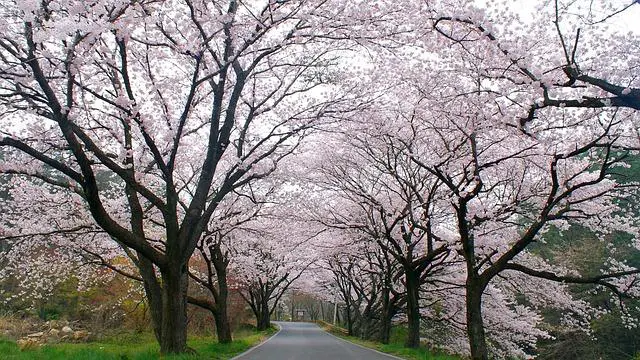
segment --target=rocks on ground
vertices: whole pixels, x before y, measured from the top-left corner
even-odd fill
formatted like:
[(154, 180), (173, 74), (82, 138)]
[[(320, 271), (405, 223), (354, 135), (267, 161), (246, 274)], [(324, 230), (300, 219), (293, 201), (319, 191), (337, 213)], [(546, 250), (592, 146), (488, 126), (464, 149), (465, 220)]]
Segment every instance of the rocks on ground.
[(17, 338), (16, 343), (21, 350), (28, 350), (36, 348), (48, 343), (57, 343), (62, 341), (67, 342), (87, 342), (92, 340), (93, 334), (87, 330), (79, 329), (71, 324), (67, 321), (56, 320), (52, 320), (42, 323), (30, 323), (10, 326), (5, 324), (4, 328), (0, 328), (0, 332), (9, 337)]

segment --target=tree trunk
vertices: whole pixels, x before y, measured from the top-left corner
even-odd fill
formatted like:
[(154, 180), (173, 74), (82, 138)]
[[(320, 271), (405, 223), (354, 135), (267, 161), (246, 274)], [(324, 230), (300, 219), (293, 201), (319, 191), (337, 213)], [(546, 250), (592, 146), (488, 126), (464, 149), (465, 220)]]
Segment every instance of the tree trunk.
[(352, 314), (351, 310), (351, 306), (350, 302), (347, 302), (345, 308), (345, 318), (347, 325), (348, 335), (350, 336), (354, 336), (354, 327)]
[(186, 264), (171, 265), (162, 272), (163, 287), (162, 288), (162, 320), (160, 346), (161, 354), (182, 353), (187, 350), (186, 342), (187, 336), (187, 295), (188, 279), (186, 269)]
[(408, 335), (406, 341), (405, 346), (409, 348), (417, 348), (420, 344), (420, 319), (421, 321), (419, 302), (419, 290), (420, 286), (419, 277), (413, 269), (405, 269), (407, 297), (407, 308), (408, 330)]
[(293, 293), (292, 292), (291, 298), (290, 313), (290, 317), (292, 322), (295, 321), (295, 316), (294, 318), (295, 313), (294, 313), (295, 311), (294, 306), (295, 308), (295, 303), (294, 298), (295, 294)]
[(217, 304), (208, 299), (204, 298), (188, 297), (188, 302), (191, 304), (210, 311), (213, 317), (216, 326), (217, 338), (219, 343), (230, 343), (232, 340), (230, 326), (227, 313), (226, 298), (225, 299), (225, 304), (217, 303)]
[(221, 300), (217, 305), (217, 308), (214, 317), (216, 328), (218, 343), (225, 344), (232, 342), (231, 328), (227, 312), (226, 299), (224, 300), (225, 304), (223, 305)]
[(157, 341), (160, 343), (162, 331), (162, 314), (163, 310), (162, 301), (162, 290), (152, 263), (147, 259), (138, 253), (138, 261), (137, 263), (140, 274), (142, 278), (151, 318), (152, 327)]
[(384, 288), (382, 296), (382, 310), (380, 320), (380, 329), (378, 335), (378, 341), (384, 344), (388, 344), (390, 340), (391, 324), (392, 313), (391, 309), (390, 292), (388, 288)]
[(359, 329), (359, 333), (358, 335), (360, 339), (364, 340), (368, 340), (369, 336), (370, 326), (370, 322), (369, 315), (365, 313), (365, 314), (362, 315), (361, 319), (361, 323)]
[(383, 344), (389, 344), (390, 340), (391, 328), (391, 317), (386, 314), (384, 314), (384, 315), (381, 319), (381, 329), (380, 329), (378, 341), (382, 343)]
[(264, 297), (259, 305), (260, 309), (257, 320), (257, 329), (260, 331), (266, 330), (271, 327), (270, 318), (270, 314), (269, 310), (268, 301), (265, 300), (266, 297)]
[(228, 261), (221, 249), (220, 244), (213, 248), (210, 248), (212, 255), (212, 261), (216, 271), (216, 280), (218, 285), (218, 289), (214, 314), (214, 319), (216, 326), (216, 330), (218, 341), (218, 343), (224, 344), (232, 342), (231, 328), (228, 316), (228, 301), (229, 293), (227, 279), (227, 269)]
[(488, 360), (488, 352), (482, 316), (482, 296), (484, 288), (479, 281), (471, 277), (467, 280), (466, 295), (466, 307), (467, 331), (471, 353), (471, 359), (476, 360)]

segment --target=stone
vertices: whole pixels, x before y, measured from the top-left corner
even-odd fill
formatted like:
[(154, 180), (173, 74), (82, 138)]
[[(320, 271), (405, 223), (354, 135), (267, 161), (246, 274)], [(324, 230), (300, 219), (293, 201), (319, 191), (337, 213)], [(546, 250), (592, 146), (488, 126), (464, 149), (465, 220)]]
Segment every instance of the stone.
[(43, 336), (44, 336), (44, 332), (38, 332), (34, 333), (27, 335), (27, 338), (39, 338)]
[(89, 336), (90, 335), (88, 331), (80, 330), (74, 332), (72, 338), (76, 341), (84, 341), (88, 340)]
[(15, 342), (21, 351), (29, 350), (37, 348), (41, 345), (37, 340), (30, 338), (22, 338), (24, 339), (19, 339)]
[(50, 328), (56, 328), (60, 326), (60, 321), (56, 320), (51, 320), (47, 322)]
[(73, 333), (73, 329), (72, 328), (68, 326), (64, 326), (61, 331), (66, 334), (70, 334)]

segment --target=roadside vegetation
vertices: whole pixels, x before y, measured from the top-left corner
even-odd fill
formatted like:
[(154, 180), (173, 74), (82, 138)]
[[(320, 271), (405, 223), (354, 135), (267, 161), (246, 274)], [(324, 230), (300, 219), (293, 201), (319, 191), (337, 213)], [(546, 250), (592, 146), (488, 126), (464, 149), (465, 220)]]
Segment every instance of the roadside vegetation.
[[(86, 343), (67, 343), (49, 344), (29, 349), (20, 350), (15, 341), (6, 339), (0, 339), (0, 352), (3, 360), (104, 360), (116, 359), (121, 360), (137, 360), (156, 359), (160, 358), (160, 348), (152, 333), (148, 332), (142, 333), (127, 332), (97, 341)], [(275, 328), (270, 328), (264, 331), (259, 331), (248, 329), (243, 329), (234, 333), (234, 341), (228, 344), (219, 344), (214, 336), (190, 336), (188, 344), (190, 350), (188, 354), (162, 356), (162, 359), (178, 360), (185, 359), (195, 360), (204, 359), (229, 359), (256, 345), (275, 332)]]

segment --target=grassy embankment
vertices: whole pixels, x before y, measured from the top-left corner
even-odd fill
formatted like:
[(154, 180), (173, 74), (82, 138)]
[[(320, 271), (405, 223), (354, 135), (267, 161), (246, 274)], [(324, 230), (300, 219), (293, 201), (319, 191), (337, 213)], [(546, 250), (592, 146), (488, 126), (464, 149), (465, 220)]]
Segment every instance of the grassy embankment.
[(461, 360), (462, 358), (446, 354), (436, 353), (424, 347), (416, 349), (405, 348), (403, 344), (406, 337), (406, 328), (398, 327), (393, 328), (389, 344), (383, 344), (378, 342), (363, 340), (356, 337), (347, 336), (345, 329), (339, 328), (327, 323), (320, 323), (319, 325), (332, 334), (346, 340), (362, 346), (399, 357), (403, 359), (416, 360)]
[[(126, 333), (95, 342), (77, 344), (69, 343), (49, 344), (36, 349), (21, 351), (13, 340), (0, 339), (0, 359), (5, 360), (141, 360), (160, 359), (159, 347), (152, 334), (148, 333), (136, 334)], [(231, 344), (219, 345), (214, 337), (190, 337), (187, 345), (197, 352), (189, 355), (163, 356), (162, 359), (171, 360), (194, 360), (229, 359), (256, 345), (275, 332), (275, 328), (261, 332), (246, 330), (240, 331), (234, 334), (234, 340)]]

